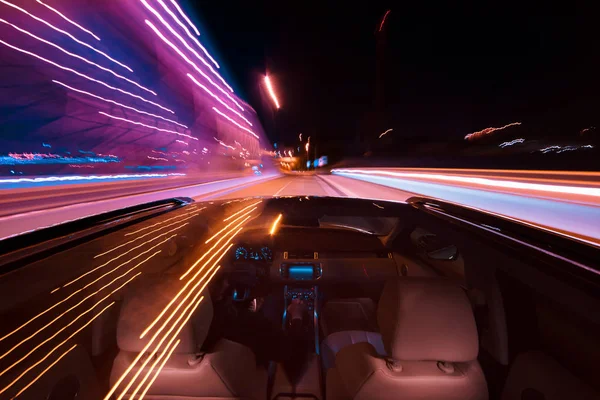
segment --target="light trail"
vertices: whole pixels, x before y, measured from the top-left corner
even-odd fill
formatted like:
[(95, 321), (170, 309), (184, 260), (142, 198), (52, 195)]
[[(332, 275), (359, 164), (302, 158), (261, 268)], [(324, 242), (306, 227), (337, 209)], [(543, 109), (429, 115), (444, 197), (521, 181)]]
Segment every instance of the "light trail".
[[(11, 336), (30, 324), (32, 322), (36, 320), (61, 304), (67, 301), (78, 293), (79, 293), (98, 281), (110, 273), (115, 270), (113, 270), (106, 273), (99, 278), (85, 286), (75, 291), (70, 295), (55, 304), (44, 311), (31, 318), (26, 322), (21, 325), (17, 328), (0, 338), (0, 342)], [(156, 255), (162, 251), (156, 252), (133, 268), (134, 269)], [(123, 263), (123, 264), (116, 268), (126, 264), (127, 263)], [(82, 301), (82, 302), (91, 296), (91, 295)]]
[(162, 109), (169, 112), (174, 113), (173, 111), (159, 104), (132, 93), (119, 88), (114, 87), (104, 82), (88, 76), (77, 71), (73, 69), (63, 66), (29, 51), (20, 48), (10, 44), (0, 39), (0, 43), (12, 49), (31, 56), (38, 59), (43, 61), (60, 69), (74, 73), (76, 75), (96, 83), (98, 83), (112, 90), (114, 90), (146, 102)]
[(255, 210), (258, 208), (254, 206), (254, 208), (238, 217), (228, 224), (218, 232), (211, 237), (207, 240), (206, 239), (205, 244), (207, 244), (220, 234), (225, 230), (235, 223), (237, 221), (250, 214)]
[(104, 311), (116, 303), (113, 301), (92, 318), (85, 324), (56, 346), (43, 357), (24, 371), (18, 376), (14, 380), (1, 390), (0, 389), (0, 394), (4, 393), (7, 390), (11, 387), (17, 382), (27, 373), (41, 363), (46, 359), (55, 351), (61, 346), (73, 337), (78, 333), (89, 325), (104, 312)]
[(221, 111), (216, 108), (217, 107), (212, 107), (213, 110), (240, 128), (248, 132), (254, 136), (255, 138), (259, 139), (258, 135), (249, 129), (241, 125), (237, 122), (225, 114)]
[(161, 116), (137, 109), (133, 107), (108, 99), (102, 97), (86, 91), (74, 88), (66, 84), (56, 80), (52, 80), (52, 82), (56, 83), (78, 93), (87, 95), (106, 102), (131, 110), (138, 113), (161, 119), (165, 121), (170, 122), (177, 125), (187, 129), (189, 127), (185, 125), (178, 122)]
[[(231, 229), (228, 233), (224, 234), (209, 250), (205, 252), (203, 256), (199, 259), (181, 276), (180, 276), (179, 280), (183, 280), (187, 275), (193, 271), (195, 267), (221, 243), (230, 233), (237, 229), (237, 231), (230, 237), (226, 240), (228, 241), (232, 240), (244, 227), (239, 227), (250, 217), (248, 217), (235, 227)], [(207, 261), (200, 269), (204, 268), (209, 261), (213, 258), (211, 256)]]
[(383, 28), (385, 23), (388, 16), (391, 11), (389, 8), (385, 13), (380, 24), (379, 28), (379, 32), (381, 32)]
[(379, 139), (380, 139), (385, 135), (390, 132), (394, 130), (392, 129), (387, 129), (387, 130), (379, 135)]
[(511, 141), (504, 142), (499, 145), (499, 147), (504, 148), (519, 143), (519, 144), (524, 142), (526, 140), (523, 138), (519, 138)]
[(474, 140), (479, 138), (485, 136), (492, 134), (494, 132), (506, 129), (514, 126), (518, 126), (521, 125), (521, 122), (514, 122), (497, 128), (493, 127), (485, 128), (485, 129), (468, 134), (463, 138), (466, 140)]
[(188, 73), (187, 75), (195, 84), (201, 88), (206, 92), (229, 110), (245, 121), (248, 125), (253, 126), (253, 124), (241, 114), (228, 105), (220, 98), (211, 92), (207, 87), (203, 85), (195, 79), (192, 75)]
[(200, 33), (198, 30), (195, 26), (183, 11), (176, 1), (174, 0), (170, 0), (173, 5), (177, 10), (178, 12), (182, 17), (194, 31), (198, 37), (199, 35), (200, 37)]
[(263, 201), (261, 200), (259, 201), (249, 205), (246, 207), (236, 212), (223, 220), (223, 222), (226, 222), (237, 215), (251, 207), (261, 203)]
[(171, 133), (181, 136), (189, 138), (194, 140), (198, 140), (199, 139), (189, 135), (170, 130), (159, 128), (152, 126), (139, 122), (130, 120), (112, 115), (99, 111), (98, 113), (108, 117), (114, 119), (122, 121), (136, 125), (141, 126), (162, 132)]
[(187, 174), (177, 173), (161, 174), (155, 173), (153, 174), (126, 174), (104, 175), (93, 175), (83, 176), (79, 175), (71, 176), (54, 176), (50, 177), (28, 178), (4, 179), (0, 179), (0, 183), (17, 183), (28, 182), (32, 183), (55, 182), (85, 180), (97, 180), (120, 179), (143, 178), (153, 178), (173, 176), (184, 176)]
[[(280, 105), (275, 93), (270, 79), (268, 75), (267, 74), (264, 78), (268, 91), (277, 109), (279, 109)], [(301, 141), (301, 137), (300, 135), (300, 139)]]
[(391, 176), (401, 178), (423, 178), (442, 181), (474, 184), (496, 188), (503, 188), (529, 190), (565, 194), (573, 194), (597, 197), (600, 197), (600, 189), (596, 188), (556, 185), (530, 183), (502, 180), (496, 180), (484, 178), (453, 176), (437, 174), (420, 173), (395, 172), (380, 170), (371, 170), (351, 169), (347, 170), (341, 169), (335, 169), (331, 172), (345, 174), (370, 175), (378, 175)]
[(211, 64), (210, 64), (201, 56), (186, 42), (184, 38), (180, 36), (172, 26), (151, 6), (144, 0), (140, 0), (145, 7), (154, 15), (158, 18), (163, 25), (164, 26), (191, 52), (195, 55), (197, 59), (201, 61), (226, 87), (232, 91), (230, 87), (224, 79), (213, 69)]
[(164, 42), (170, 47), (185, 61), (197, 72), (201, 75), (215, 87), (229, 98), (240, 110), (244, 111), (243, 107), (226, 91), (222, 88), (216, 83), (205, 73), (191, 60), (175, 45), (164, 36), (149, 20), (145, 20), (145, 22), (154, 32)]
[(282, 218), (282, 214), (280, 213), (273, 223), (270, 231), (270, 235), (274, 235), (276, 232), (280, 222)]
[(17, 393), (13, 398), (15, 398), (22, 394), (25, 391), (38, 380), (49, 370), (63, 358), (77, 346), (77, 344), (75, 344), (65, 352), (61, 355), (52, 363), (47, 367), (35, 378), (28, 384)]
[[(180, 291), (176, 294), (166, 307), (163, 310), (149, 325), (142, 333), (139, 339), (143, 339), (146, 334), (154, 327), (163, 316), (185, 290), (198, 276), (202, 272), (203, 268), (200, 268), (192, 278), (190, 278)], [(220, 261), (234, 244), (229, 244), (229, 246), (222, 252), (220, 256), (217, 260), (214, 265)], [(214, 254), (219, 254), (227, 244), (225, 244)], [(193, 291), (198, 284), (192, 288)]]
[[(39, 329), (27, 337), (22, 340), (0, 356), (0, 360), (7, 356), (23, 344), (32, 339), (38, 334), (50, 326), (55, 322), (68, 313), (73, 310), (80, 305), (86, 300), (95, 295), (105, 288), (109, 286), (117, 280), (127, 274), (127, 273), (120, 276), (75, 305), (71, 307), (59, 315)], [(135, 275), (96, 303), (90, 310), (94, 308), (103, 301), (116, 292), (121, 289), (129, 283), (134, 279), (142, 273), (140, 272)], [(60, 331), (55, 334), (55, 336), (63, 330), (65, 329), (77, 319), (87, 313), (87, 310), (70, 323), (64, 327)], [(36, 347), (32, 352), (38, 348)]]
[(4, 4), (20, 11), (26, 14), (32, 18), (50, 27), (50, 28), (67, 36), (76, 42), (92, 50), (97, 53), (102, 55), (106, 58), (131, 72), (134, 72), (130, 67), (114, 59), (107, 54), (84, 42), (79, 40), (72, 35), (65, 31), (56, 27), (43, 19), (36, 16), (24, 9), (5, 0), (0, 0), (0, 2)]
[(149, 226), (146, 226), (133, 232), (128, 233), (123, 236), (128, 236), (136, 234), (145, 230), (150, 229), (156, 226), (161, 225), (172, 220), (179, 219), (194, 213), (198, 213), (203, 210), (207, 208), (208, 207), (203, 207), (199, 209), (193, 209), (193, 210), (171, 218), (165, 220), (154, 224)]
[(1, 18), (0, 17), (0, 22), (10, 26), (18, 31), (27, 35), (39, 41), (49, 45), (72, 57), (76, 58), (88, 64), (110, 73), (114, 76), (118, 78), (126, 81), (136, 86), (141, 89), (146, 91), (156, 96), (157, 94), (153, 91), (143, 86), (136, 82), (117, 73), (108, 68), (104, 67), (85, 58), (74, 53), (68, 51), (55, 43), (37, 36), (26, 30)]
[[(214, 59), (208, 52), (200, 42), (191, 34), (187, 28), (177, 17), (168, 7), (163, 0), (157, 0), (162, 7), (181, 28), (185, 31), (187, 35), (204, 53), (214, 65), (218, 68), (220, 68), (219, 64)], [(233, 91), (226, 83), (226, 85), (231, 92)]]
[(40, 0), (35, 0), (40, 4), (41, 4), (60, 16), (61, 17), (65, 20), (78, 28), (83, 31), (87, 33), (96, 39), (96, 40), (101, 41), (100, 37), (99, 37), (89, 30), (80, 25), (67, 17), (59, 11), (56, 9), (44, 3)]
[(180, 341), (179, 339), (175, 344), (167, 354), (167, 355), (161, 363), (154, 376), (150, 381), (149, 383), (143, 391), (138, 400), (142, 400), (148, 391), (159, 375), (168, 360), (171, 356), (176, 347), (179, 345)]

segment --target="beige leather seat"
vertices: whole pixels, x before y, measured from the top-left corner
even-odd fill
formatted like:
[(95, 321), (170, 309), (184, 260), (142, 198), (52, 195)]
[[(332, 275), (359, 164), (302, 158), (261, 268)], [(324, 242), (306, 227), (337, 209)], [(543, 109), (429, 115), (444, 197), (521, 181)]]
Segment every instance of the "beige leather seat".
[(377, 318), (386, 352), (389, 356), (381, 357), (370, 343), (364, 342), (346, 346), (338, 352), (335, 358), (335, 368), (328, 369), (326, 383), (327, 400), (372, 399), (393, 400), (397, 399), (484, 400), (488, 398), (487, 384), (478, 361), (478, 336), (470, 304), (463, 290), (447, 281), (423, 278), (404, 278), (386, 283), (379, 303)]
[[(212, 399), (237, 399), (262, 400), (266, 399), (267, 373), (263, 368), (257, 368), (254, 354), (250, 349), (240, 344), (226, 340), (220, 340), (210, 352), (204, 354), (200, 352), (200, 348), (206, 338), (213, 314), (212, 303), (207, 290), (205, 298), (178, 336), (181, 341), (144, 398), (149, 400)], [(117, 331), (117, 341), (120, 351), (114, 361), (111, 376), (111, 386), (115, 383), (131, 364), (142, 350), (152, 335), (148, 335), (143, 339), (138, 339), (141, 333), (169, 302), (180, 288), (182, 283), (176, 279), (164, 282), (146, 283), (125, 298), (119, 319)], [(141, 360), (127, 376), (133, 376), (141, 366)], [(143, 377), (152, 363), (148, 363), (139, 376)]]

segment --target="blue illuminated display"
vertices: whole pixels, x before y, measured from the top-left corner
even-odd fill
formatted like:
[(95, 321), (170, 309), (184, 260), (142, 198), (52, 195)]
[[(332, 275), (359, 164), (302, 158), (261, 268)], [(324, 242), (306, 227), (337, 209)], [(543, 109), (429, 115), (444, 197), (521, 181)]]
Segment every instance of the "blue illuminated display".
[(288, 270), (289, 278), (295, 280), (309, 280), (313, 279), (314, 270), (312, 265), (291, 265)]

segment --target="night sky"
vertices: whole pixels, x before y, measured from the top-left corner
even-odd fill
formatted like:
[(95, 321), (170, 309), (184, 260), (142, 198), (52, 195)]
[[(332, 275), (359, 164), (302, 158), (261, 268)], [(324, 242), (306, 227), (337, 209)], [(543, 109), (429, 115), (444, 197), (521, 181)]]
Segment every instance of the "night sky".
[[(222, 62), (224, 73), (237, 87), (239, 93), (256, 108), (272, 141), (293, 143), (299, 132), (314, 136), (325, 148), (379, 134), (390, 126), (396, 136), (426, 141), (456, 141), (473, 131), (517, 121), (524, 122), (520, 134), (536, 137), (570, 136), (591, 125), (598, 125), (600, 51), (598, 27), (590, 7), (573, 3), (554, 6), (543, 3), (533, 4), (497, 2), (495, 6), (479, 3), (438, 5), (431, 2), (288, 2), (188, 0), (188, 9), (193, 9), (209, 43)], [(265, 69), (271, 73), (283, 108), (275, 114), (259, 89)], [(381, 35), (375, 35), (381, 19), (387, 9), (391, 10)]]

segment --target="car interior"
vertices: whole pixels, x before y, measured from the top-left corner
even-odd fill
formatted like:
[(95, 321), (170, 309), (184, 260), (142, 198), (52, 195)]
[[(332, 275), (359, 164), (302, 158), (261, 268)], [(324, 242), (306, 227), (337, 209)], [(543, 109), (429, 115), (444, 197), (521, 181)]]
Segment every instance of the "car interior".
[[(121, 291), (109, 294), (112, 306), (88, 324), (76, 347), (18, 398), (55, 399), (150, 399), (154, 400), (223, 399), (461, 399), (539, 400), (600, 398), (600, 382), (597, 378), (600, 359), (600, 300), (597, 276), (597, 248), (584, 255), (552, 251), (522, 237), (503, 228), (453, 214), (442, 206), (306, 197), (264, 199), (258, 212), (225, 248), (218, 268), (207, 271), (205, 284), (189, 292), (190, 300), (176, 312), (164, 316), (182, 324), (174, 339), (161, 341), (153, 353), (147, 349), (156, 336), (145, 332), (182, 291), (182, 273), (209, 246), (225, 246), (228, 242), (217, 243), (221, 218), (248, 205), (243, 202), (213, 202), (201, 217), (145, 267), (144, 273)], [(258, 314), (287, 331), (293, 324), (287, 309), (297, 299), (305, 305), (299, 331), (309, 345), (299, 380), (292, 382), (279, 362), (259, 363), (251, 347), (226, 338), (207, 343), (211, 325), (218, 312), (213, 284), (224, 279), (228, 282), (222, 296), (237, 308)], [(105, 237), (101, 247), (98, 238), (51, 256), (41, 256), (0, 279), (3, 298), (2, 317), (9, 323), (3, 333), (21, 321), (46, 298), (44, 285), (52, 287), (49, 266), (67, 253), (82, 257), (108, 245)], [(110, 235), (135, 232), (157, 220), (188, 212), (188, 206), (139, 222), (133, 219), (125, 228), (114, 227)], [(14, 296), (29, 299), (10, 302), (11, 285), (27, 276), (40, 276), (35, 291)], [(260, 331), (241, 331), (250, 338), (262, 335)], [(127, 380), (125, 376), (146, 377), (139, 383)], [(161, 365), (160, 371), (153, 378), (149, 371)]]

